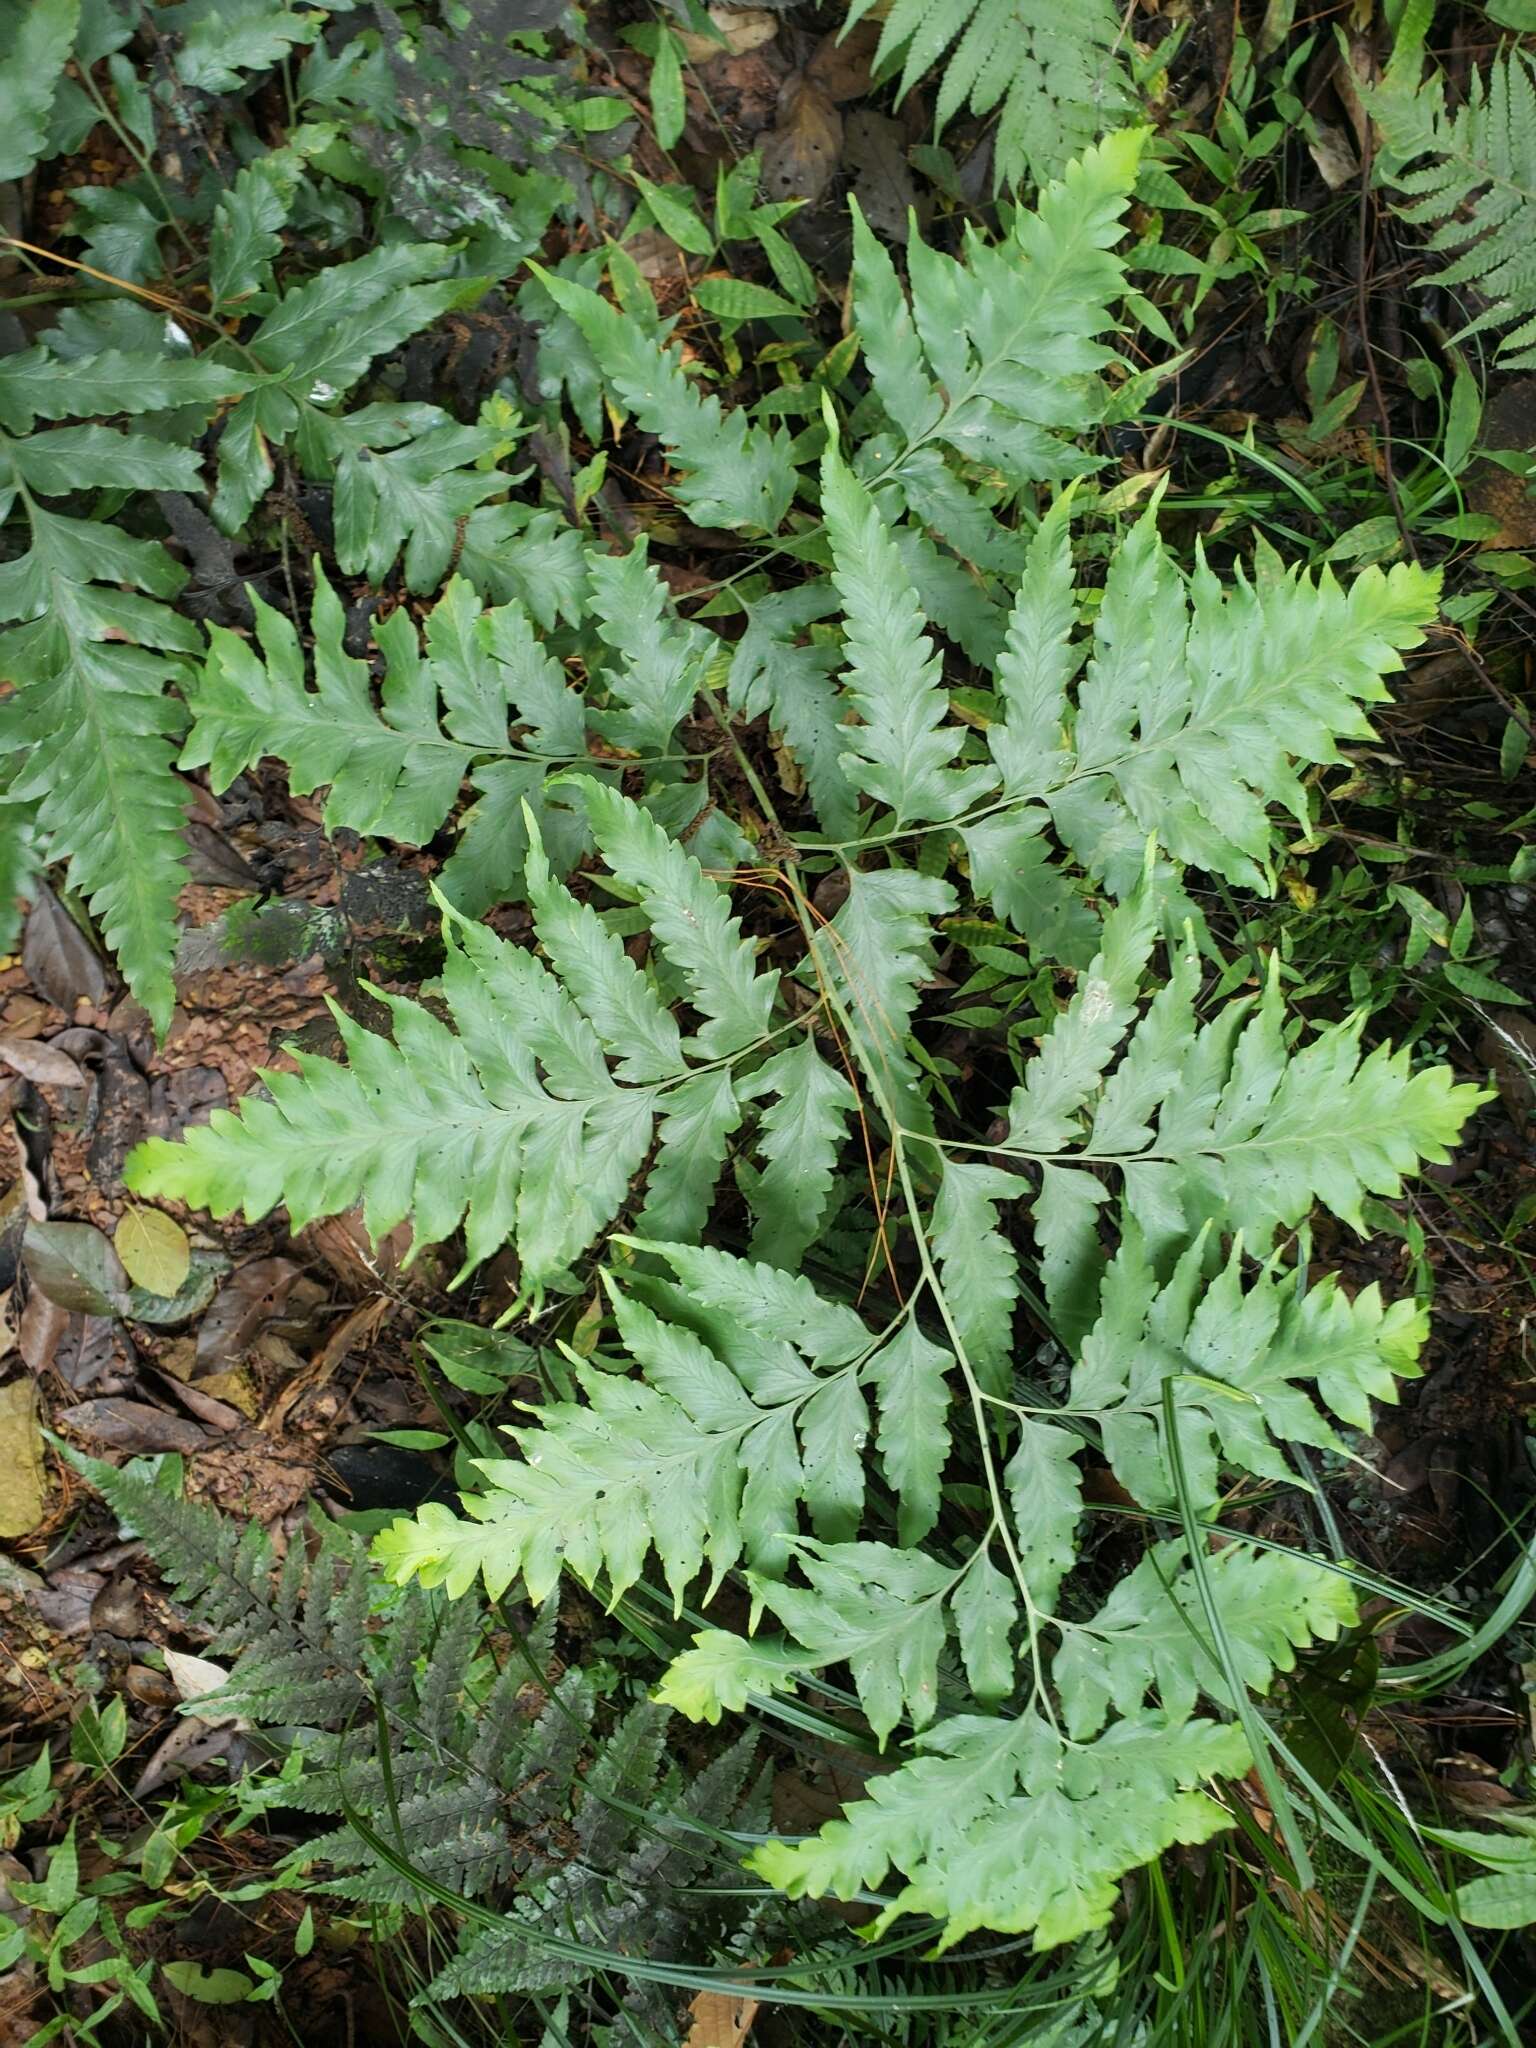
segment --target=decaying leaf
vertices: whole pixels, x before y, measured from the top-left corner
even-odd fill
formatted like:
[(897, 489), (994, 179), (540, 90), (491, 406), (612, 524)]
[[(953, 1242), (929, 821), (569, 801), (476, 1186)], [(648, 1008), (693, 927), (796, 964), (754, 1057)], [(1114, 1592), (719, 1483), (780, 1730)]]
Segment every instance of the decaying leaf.
[(0, 1037), (0, 1059), (15, 1072), (38, 1085), (68, 1088), (83, 1088), (88, 1085), (87, 1076), (69, 1054), (43, 1041), (30, 1039)]
[(787, 81), (780, 103), (779, 121), (763, 142), (761, 181), (763, 192), (772, 200), (798, 198), (813, 203), (822, 196), (837, 171), (843, 136), (843, 120), (829, 95), (803, 77)]
[(83, 999), (100, 1008), (106, 1003), (111, 986), (107, 968), (82, 930), (46, 883), (33, 883), (34, 902), (23, 935), (22, 962), (31, 985), (72, 1018), (77, 1002)]
[(81, 1223), (47, 1221), (28, 1223), (24, 1244), (24, 1264), (34, 1286), (58, 1306), (92, 1316), (112, 1316), (122, 1312), (131, 1283), (116, 1252), (107, 1238), (92, 1226)]
[(21, 1378), (0, 1387), (0, 1539), (12, 1540), (28, 1533), (42, 1521), (46, 1506), (46, 1485), (36, 1389), (30, 1378)]
[(194, 1423), (146, 1403), (111, 1396), (86, 1401), (57, 1412), (55, 1420), (88, 1439), (133, 1454), (158, 1451), (195, 1452), (208, 1441), (204, 1431)]

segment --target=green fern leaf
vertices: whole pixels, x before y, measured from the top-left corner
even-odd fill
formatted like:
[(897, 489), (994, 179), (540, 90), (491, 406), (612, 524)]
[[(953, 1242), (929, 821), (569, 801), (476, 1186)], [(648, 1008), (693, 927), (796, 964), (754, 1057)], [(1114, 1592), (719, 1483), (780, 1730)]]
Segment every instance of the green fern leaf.
[[(998, 188), (1051, 178), (1135, 104), (1124, 59), (1124, 24), (1113, 0), (1085, 0), (1068, 13), (1037, 0), (895, 0), (885, 13), (875, 63), (904, 57), (899, 91), (904, 94), (949, 52), (935, 107), (935, 128), (940, 132), (965, 107), (978, 116), (1004, 105), (994, 145), (994, 181)], [(855, 0), (848, 13), (850, 26), (869, 12), (874, 0)]]
[(787, 437), (751, 426), (739, 411), (727, 419), (716, 396), (701, 396), (672, 350), (646, 333), (636, 319), (605, 302), (595, 291), (531, 264), (534, 276), (585, 337), (617, 397), (646, 431), (660, 436), (686, 473), (675, 486), (676, 501), (701, 525), (764, 533), (776, 532), (788, 510), (796, 484)]
[(849, 750), (842, 763), (855, 785), (893, 811), (898, 821), (952, 819), (990, 786), (991, 778), (985, 769), (962, 770), (953, 765), (963, 739), (962, 729), (947, 723), (948, 699), (942, 687), (942, 667), (913, 594), (906, 584), (897, 552), (872, 499), (829, 445), (822, 466), (822, 506), (833, 557), (833, 577), (844, 604), (849, 662), (843, 684), (862, 722), (848, 729)]
[(1061, 1581), (1075, 1560), (1077, 1527), (1083, 1507), (1081, 1474), (1075, 1460), (1082, 1443), (1071, 1431), (1030, 1416), (1018, 1417), (1019, 1440), (1004, 1472), (1012, 1513), (1014, 1540), (1035, 1610), (1042, 1615), (1051, 1613)]
[[(1178, 1541), (1156, 1545), (1114, 1589), (1091, 1619), (1069, 1630), (1051, 1668), (1074, 1740), (1099, 1733), (1112, 1705), (1121, 1715), (1139, 1713), (1148, 1688), (1156, 1689), (1162, 1709), (1174, 1723), (1189, 1718), (1201, 1693), (1230, 1705), (1226, 1674), (1209, 1636), (1195, 1573), (1187, 1565), (1187, 1546)], [(1240, 1679), (1254, 1694), (1267, 1694), (1276, 1672), (1294, 1668), (1296, 1650), (1316, 1641), (1333, 1641), (1357, 1620), (1357, 1600), (1346, 1576), (1309, 1559), (1232, 1543), (1210, 1554), (1202, 1568)]]
[(774, 593), (757, 601), (750, 609), (747, 625), (733, 653), (726, 687), (730, 706), (748, 718), (767, 715), (784, 738), (802, 772), (814, 811), (825, 833), (846, 841), (857, 834), (857, 796), (842, 765), (847, 736), (842, 723), (842, 708), (829, 673), (836, 660), (830, 647), (801, 644), (795, 636), (836, 609), (836, 594), (820, 580), (796, 590)]
[[(1113, 252), (1135, 182), (1145, 131), (1125, 131), (1089, 151), (1040, 196), (1037, 211), (1019, 210), (1012, 235), (993, 247), (968, 236), (961, 260), (934, 250), (912, 229), (907, 250), (911, 314), (938, 414), (917, 436), (902, 434), (917, 454), (911, 475), (919, 492), (931, 474), (925, 445), (937, 441), (964, 463), (984, 465), (1003, 479), (1010, 492), (1084, 472), (1089, 460), (1075, 442), (1106, 418), (1114, 393), (1104, 373), (1116, 357), (1099, 338), (1114, 326), (1113, 309), (1124, 291), (1124, 266)], [(861, 331), (906, 332), (893, 318), (891, 283), (882, 267), (867, 259), (855, 278), (855, 314)], [(882, 338), (876, 360), (894, 402), (912, 422), (926, 417), (918, 407), (910, 348), (903, 342), (902, 368), (896, 367)], [(899, 457), (891, 473), (900, 484), (907, 473)]]
[(209, 356), (165, 357), (115, 350), (74, 358), (59, 357), (39, 346), (0, 360), (0, 424), (9, 434), (29, 434), (36, 420), (141, 413), (187, 406), (212, 408), (220, 399), (237, 397), (251, 389), (256, 379)]
[(223, 1111), (176, 1143), (151, 1140), (131, 1154), (124, 1176), (138, 1190), (166, 1192), (223, 1216), (240, 1209), (256, 1219), (283, 1201), (294, 1226), (362, 1203), (376, 1238), (410, 1215), (418, 1245), (441, 1241), (464, 1222), (468, 1260), (475, 1264), (514, 1238), (527, 1285), (536, 1289), (557, 1278), (619, 1209), (651, 1143), (655, 1102), (651, 1089), (621, 1087), (609, 1074), (592, 1030), (537, 959), (477, 926), (449, 932), (443, 986), (458, 1037), (421, 1005), (388, 996), (394, 1044), (337, 1015), (352, 1068), (300, 1054), (298, 1074), (266, 1074), (270, 1100), (247, 1099), (239, 1115)]
[(14, 30), (0, 59), (0, 101), (7, 109), (7, 132), (0, 146), (0, 184), (23, 178), (48, 151), (48, 122), (57, 89), (72, 53), (80, 15), (80, 0), (33, 0), (15, 11)]
[(1457, 341), (1488, 330), (1506, 330), (1497, 349), (1504, 368), (1528, 369), (1536, 364), (1536, 268), (1530, 255), (1536, 219), (1536, 58), (1515, 44), (1493, 60), (1485, 73), (1472, 72), (1465, 101), (1454, 113), (1447, 108), (1444, 76), (1437, 71), (1418, 84), (1419, 49), (1396, 55), (1383, 82), (1365, 95), (1372, 115), (1381, 125), (1385, 148), (1378, 173), (1405, 197), (1402, 216), (1409, 224), (1434, 228), (1428, 249), (1451, 259), (1427, 280), (1446, 288), (1471, 286), (1488, 304), (1458, 332)]
[[(809, 1033), (799, 1044), (772, 1057), (739, 1088), (741, 1093), (755, 1098), (769, 1092), (773, 1098), (759, 1119), (756, 1148), (766, 1164), (746, 1184), (756, 1223), (749, 1251), (753, 1259), (794, 1269), (819, 1234), (848, 1117), (858, 1110), (858, 1097), (844, 1075), (822, 1057)], [(694, 1233), (672, 1232), (673, 1237), (686, 1237)]]
[(1023, 1152), (1051, 1153), (1063, 1148), (1077, 1130), (1079, 1114), (1097, 1088), (1136, 1013), (1144, 975), (1156, 937), (1150, 875), (1137, 892), (1111, 912), (1104, 925), (1101, 948), (1013, 1095), (1009, 1107), (1010, 1143)]
[[(165, 684), (184, 674), (178, 655), (197, 651), (198, 632), (161, 601), (179, 590), (185, 574), (159, 545), (32, 506), (30, 551), (0, 569), (0, 619), (25, 621), (0, 634), (0, 666), (20, 686), (0, 711), (0, 752), (25, 756), (10, 786), (12, 799), (36, 803), (35, 820), (49, 859), (69, 860), (72, 884), (86, 897), (135, 994), (163, 1032), (175, 1000), (170, 964), (176, 940), (175, 901), (185, 878), (181, 832), (186, 799), (172, 769), (172, 740), (181, 720), (180, 707), (164, 696)], [(134, 588), (112, 590), (92, 580), (112, 577)]]
[(691, 1045), (706, 1059), (728, 1058), (767, 1035), (779, 978), (777, 972), (758, 973), (752, 943), (744, 937), (723, 890), (640, 807), (598, 783), (585, 779), (578, 781), (596, 843), (613, 870), (637, 890), (658, 944), (686, 978), (692, 1004), (704, 1019)]
[(988, 1394), (1005, 1395), (1011, 1383), (1013, 1309), (1019, 1293), (1018, 1257), (998, 1225), (998, 1205), (1026, 1193), (1024, 1182), (985, 1163), (947, 1161), (934, 1206), (931, 1241), (939, 1263), (944, 1289), (972, 1371)]
[(950, 1449), (948, 1372), (955, 1362), (949, 1352), (927, 1338), (910, 1315), (871, 1363), (879, 1420), (877, 1443), (887, 1480), (897, 1495), (899, 1540), (904, 1547), (919, 1543), (939, 1521), (940, 1479)]
[(303, 654), (291, 623), (252, 592), (256, 645), (222, 627), (210, 627), (210, 655), (187, 690), (193, 724), (180, 761), (184, 768), (207, 767), (216, 793), (268, 754), (284, 760), (297, 795), (326, 787), (325, 823), (420, 846), (441, 831), (469, 774), (487, 797), (463, 822), (464, 839), (443, 873), (444, 890), (466, 911), (519, 893), (528, 846), (525, 803), (570, 864), (587, 837), (546, 788), (547, 777), (566, 760), (586, 757), (585, 704), (538, 642), (527, 614), (514, 600), (485, 612), (466, 581), (454, 578), (427, 619), (424, 651), (410, 613), (399, 608), (374, 629), (385, 672), (376, 705), (369, 664), (346, 653), (344, 611), (318, 563), (311, 612), (313, 685), (306, 682)]
[(919, 1132), (927, 1126), (928, 1110), (918, 1086), (918, 1071), (907, 1045), (908, 1029), (918, 998), (918, 985), (931, 968), (932, 920), (954, 910), (957, 900), (950, 885), (936, 878), (893, 868), (850, 873), (848, 897), (828, 927), (818, 933), (811, 950), (819, 981), (850, 1032), (853, 1052), (872, 1084), (882, 1113)]
[(671, 617), (666, 587), (649, 560), (643, 537), (626, 556), (593, 555), (590, 562), (591, 600), (601, 638), (620, 656), (610, 685), (618, 707), (598, 718), (599, 728), (614, 745), (637, 752), (661, 753), (669, 747), (676, 727), (691, 713), (711, 649), (706, 636)]
[(451, 261), (451, 252), (432, 244), (384, 244), (361, 258), (330, 267), (284, 293), (243, 346), (269, 378), (236, 406), (227, 420), (217, 450), (218, 487), (214, 499), (214, 515), (227, 531), (237, 531), (270, 485), (273, 473), (270, 450), (300, 436), (304, 449), (329, 450), (331, 422), (323, 410), (343, 397), (375, 360), (455, 306), (471, 302), (484, 287), (485, 280), (442, 278)]
[(909, 1881), (873, 1924), (877, 1933), (906, 1911), (944, 1921), (943, 1948), (982, 1926), (1014, 1934), (1032, 1930), (1036, 1948), (1059, 1946), (1109, 1923), (1122, 1876), (1176, 1843), (1200, 1843), (1231, 1823), (1226, 1811), (1201, 1788), (1212, 1777), (1240, 1774), (1250, 1761), (1241, 1730), (1195, 1718), (1179, 1726), (1156, 1714), (1118, 1722), (1094, 1742), (1072, 1748), (1043, 1718), (1030, 1713), (1015, 1721), (970, 1716), (946, 1720), (917, 1736), (918, 1757), (870, 1783), (868, 1796), (805, 1842), (772, 1842), (753, 1854), (750, 1867), (792, 1896), (854, 1898), (880, 1882), (894, 1864)]
[(552, 874), (536, 835), (527, 856), (527, 886), (539, 939), (562, 984), (609, 1053), (617, 1055), (615, 1071), (624, 1081), (647, 1082), (677, 1077), (686, 1070), (681, 1035), (671, 1011), (664, 1006), (651, 982), (639, 969), (590, 903), (579, 902)]
[[(1099, 1099), (1107, 1143), (1087, 1140), (1084, 1161), (1122, 1173), (1125, 1199), (1155, 1256), (1216, 1220), (1262, 1249), (1319, 1201), (1360, 1230), (1366, 1193), (1394, 1196), (1421, 1161), (1440, 1162), (1482, 1092), (1439, 1067), (1412, 1073), (1406, 1052), (1381, 1046), (1361, 1058), (1359, 1016), (1330, 1026), (1288, 1054), (1282, 1034), (1283, 1000), (1274, 975), (1256, 1009), (1246, 999), (1230, 1004), (1195, 1032), (1186, 1007), (1195, 969), (1186, 960), (1172, 989), (1135, 1028), (1126, 1062)], [(1116, 1050), (1069, 1006), (1062, 1048), (1036, 1084), (1031, 1075), (1047, 1059), (1054, 1033), (1014, 1096), (1011, 1115), (1032, 1137), (997, 1148), (1002, 1156), (1043, 1159), (1047, 1177), (1035, 1210), (1061, 1246), (1064, 1270), (1077, 1268), (1085, 1224), (1077, 1200), (1097, 1204), (1103, 1193), (1072, 1161), (1094, 1088), (1093, 1067), (1103, 1068)], [(1103, 985), (1091, 974), (1085, 990)]]
[(1369, 1417), (1371, 1400), (1395, 1401), (1397, 1380), (1418, 1375), (1417, 1355), (1427, 1330), (1426, 1313), (1409, 1300), (1386, 1305), (1374, 1284), (1349, 1301), (1331, 1277), (1299, 1294), (1293, 1276), (1271, 1265), (1244, 1286), (1240, 1246), (1205, 1285), (1206, 1240), (1198, 1237), (1161, 1287), (1135, 1229), (1127, 1225), (1120, 1249), (1105, 1274), (1100, 1316), (1084, 1341), (1072, 1385), (1072, 1407), (1098, 1418), (1106, 1455), (1124, 1486), (1146, 1505), (1168, 1508), (1178, 1496), (1163, 1407), (1163, 1388), (1174, 1383), (1180, 1456), (1190, 1495), (1203, 1506), (1219, 1493), (1220, 1453), (1230, 1464), (1283, 1481), (1293, 1477), (1277, 1445), (1284, 1440), (1337, 1450), (1341, 1441), (1312, 1396), (1357, 1428)]

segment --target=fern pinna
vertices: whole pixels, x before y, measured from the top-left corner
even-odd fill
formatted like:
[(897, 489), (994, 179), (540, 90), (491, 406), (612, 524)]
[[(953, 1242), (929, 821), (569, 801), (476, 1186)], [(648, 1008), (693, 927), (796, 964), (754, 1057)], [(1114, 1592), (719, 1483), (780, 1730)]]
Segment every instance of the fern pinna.
[[(640, 551), (587, 554), (584, 588), (542, 651), (522, 606), (445, 593), (425, 635), (391, 624), (380, 705), (344, 666), (321, 588), (312, 683), (286, 631), (263, 619), (261, 650), (221, 642), (191, 695), (191, 750), (221, 777), (274, 742), (306, 788), (328, 780), (336, 820), (421, 838), (444, 817), (451, 775), (513, 775), (525, 801), (504, 817), (501, 889), (527, 901), (531, 943), (512, 944), (449, 903), (442, 980), (429, 1001), (389, 995), (390, 1037), (341, 1018), (346, 1064), (303, 1055), (242, 1110), (133, 1156), (131, 1184), (224, 1214), (286, 1205), (295, 1223), (361, 1201), (376, 1233), (410, 1217), (418, 1245), (462, 1236), (466, 1268), (513, 1244), (527, 1313), (556, 1316), (598, 1276), (606, 1337), (509, 1439), (459, 1513), (431, 1503), (375, 1545), (392, 1578), (545, 1598), (567, 1572), (615, 1603), (652, 1576), (678, 1616), (741, 1586), (749, 1618), (680, 1635), (657, 1696), (703, 1722), (847, 1677), (875, 1736), (901, 1759), (815, 1836), (758, 1848), (752, 1867), (784, 1891), (852, 1898), (889, 1883), (884, 1911), (1066, 1943), (1105, 1924), (1125, 1872), (1229, 1824), (1217, 1785), (1249, 1769), (1258, 1695), (1303, 1649), (1356, 1623), (1348, 1572), (1241, 1536), (1212, 1545), (1230, 1475), (1292, 1480), (1291, 1444), (1336, 1451), (1417, 1365), (1422, 1307), (1307, 1279), (1295, 1236), (1317, 1203), (1350, 1227), (1453, 1143), (1479, 1092), (1362, 1036), (1358, 1017), (1305, 1027), (1287, 1014), (1278, 968), (1232, 1000), (1209, 994), (1217, 951), (1188, 878), (1269, 890), (1285, 821), (1310, 832), (1315, 788), (1436, 612), (1436, 578), (1416, 566), (1310, 576), (1260, 550), (1249, 568), (1179, 567), (1152, 500), (1086, 589), (1075, 538), (1094, 516), (1092, 437), (1138, 390), (1112, 349), (1119, 235), (1142, 138), (1130, 133), (1090, 151), (998, 247), (907, 248), (907, 278), (858, 222), (852, 302), (869, 376), (849, 431), (832, 403), (810, 441), (737, 415), (724, 433), (660, 330), (619, 328), (596, 291), (568, 280), (557, 295), (625, 410), (669, 449), (690, 518), (784, 542), (826, 573), (713, 601), (682, 623)], [(1165, 1533), (1106, 1597), (1086, 1570), (1090, 1455)], [(969, 953), (999, 985), (1040, 991), (969, 1054), (945, 1030), (940, 968)], [(751, 786), (740, 827), (708, 806), (716, 764), (676, 742), (691, 722)], [(792, 509), (819, 439), (819, 529)], [(746, 726), (761, 718), (778, 738), (779, 790)], [(1046, 1342), (1050, 1385), (1025, 1369)]]

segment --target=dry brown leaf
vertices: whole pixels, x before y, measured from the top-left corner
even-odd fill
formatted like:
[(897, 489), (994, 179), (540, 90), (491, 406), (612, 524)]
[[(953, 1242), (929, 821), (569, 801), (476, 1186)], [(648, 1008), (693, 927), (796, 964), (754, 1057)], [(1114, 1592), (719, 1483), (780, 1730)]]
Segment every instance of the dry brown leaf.
[(840, 35), (836, 29), (824, 37), (805, 67), (805, 77), (836, 104), (860, 98), (869, 91), (872, 80), (872, 62), (882, 31), (881, 20), (865, 17), (850, 32)]
[(761, 2002), (743, 1994), (703, 1991), (698, 1994), (690, 2008), (691, 2024), (683, 2048), (742, 2048), (760, 2006)]
[(0, 1037), (0, 1059), (15, 1072), (38, 1085), (68, 1088), (84, 1088), (89, 1085), (86, 1074), (69, 1054), (42, 1040), (8, 1037)]
[(765, 9), (713, 6), (707, 9), (708, 19), (717, 32), (714, 36), (682, 30), (673, 30), (685, 56), (693, 63), (706, 63), (719, 57), (743, 55), (766, 45), (777, 33), (780, 24), (777, 16)]
[(57, 1412), (56, 1421), (97, 1442), (134, 1454), (157, 1451), (196, 1452), (208, 1442), (205, 1431), (186, 1419), (145, 1403), (110, 1396), (86, 1401)]
[(764, 193), (773, 200), (797, 198), (812, 202), (820, 198), (837, 171), (843, 139), (843, 121), (828, 94), (803, 79), (787, 81), (778, 124), (763, 142), (761, 183)]

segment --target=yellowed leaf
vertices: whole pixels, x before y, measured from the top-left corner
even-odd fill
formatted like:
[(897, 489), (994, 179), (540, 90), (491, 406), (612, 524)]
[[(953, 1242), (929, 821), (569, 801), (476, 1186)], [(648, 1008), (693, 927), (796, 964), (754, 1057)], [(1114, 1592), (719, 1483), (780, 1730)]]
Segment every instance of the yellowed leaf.
[(190, 1242), (180, 1225), (157, 1209), (137, 1208), (127, 1210), (116, 1226), (113, 1245), (125, 1270), (135, 1283), (161, 1298), (173, 1298), (185, 1284), (190, 1270)]
[(13, 1539), (29, 1533), (43, 1518), (46, 1506), (46, 1483), (35, 1386), (31, 1378), (21, 1378), (0, 1387), (0, 1539)]

